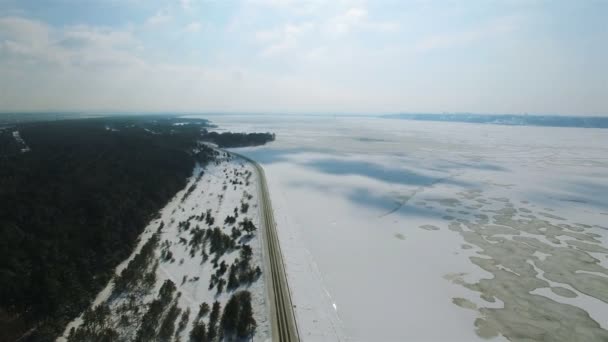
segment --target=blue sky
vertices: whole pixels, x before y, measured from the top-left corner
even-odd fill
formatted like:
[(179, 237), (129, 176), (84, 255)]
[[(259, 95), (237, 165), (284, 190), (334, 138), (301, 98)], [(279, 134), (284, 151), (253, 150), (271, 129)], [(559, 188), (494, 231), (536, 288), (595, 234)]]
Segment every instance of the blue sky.
[(0, 0), (0, 111), (25, 110), (162, 111), (201, 112), (346, 113), (447, 112), (569, 114), (576, 115), (608, 115), (608, 1), (528, 1), (336, 0), (332, 1), (258, 0)]

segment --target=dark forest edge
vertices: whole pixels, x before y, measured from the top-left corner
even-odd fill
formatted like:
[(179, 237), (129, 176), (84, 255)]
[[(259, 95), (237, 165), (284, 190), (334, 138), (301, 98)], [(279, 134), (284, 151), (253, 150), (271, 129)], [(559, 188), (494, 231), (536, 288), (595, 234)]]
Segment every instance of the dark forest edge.
[(239, 133), (225, 132), (221, 133), (213, 132), (205, 132), (202, 136), (202, 140), (212, 142), (216, 144), (220, 147), (231, 148), (237, 147), (256, 146), (262, 145), (275, 140), (275, 135), (271, 133)]
[(50, 341), (63, 331), (65, 324), (87, 308), (95, 296), (112, 277), (114, 268), (130, 254), (145, 226), (176, 193), (185, 187), (196, 163), (205, 164), (213, 160), (216, 152), (200, 141), (210, 141), (221, 147), (236, 147), (260, 145), (275, 139), (272, 133), (210, 133), (211, 123), (203, 119), (186, 119), (173, 116), (115, 116), (115, 117), (15, 123), (0, 127), (0, 268), (0, 341), (11, 341), (23, 336), (29, 341)]

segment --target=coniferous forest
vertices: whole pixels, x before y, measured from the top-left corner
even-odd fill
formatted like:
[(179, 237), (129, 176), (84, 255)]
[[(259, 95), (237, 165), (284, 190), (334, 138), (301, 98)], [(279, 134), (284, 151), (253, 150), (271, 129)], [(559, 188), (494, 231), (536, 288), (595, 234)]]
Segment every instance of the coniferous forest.
[[(111, 277), (114, 267), (129, 255), (139, 235), (148, 222), (179, 190), (183, 190), (196, 162), (204, 164), (214, 158), (215, 151), (198, 142), (209, 126), (206, 120), (186, 120), (175, 117), (122, 117), (33, 122), (0, 126), (0, 257), (0, 341), (11, 341), (20, 337), (33, 341), (50, 341), (59, 334), (67, 322), (86, 309), (93, 297)], [(247, 136), (238, 135), (238, 141), (222, 139), (220, 146), (247, 145)], [(253, 136), (249, 144), (258, 144), (259, 136)], [(20, 139), (14, 139), (17, 131)]]

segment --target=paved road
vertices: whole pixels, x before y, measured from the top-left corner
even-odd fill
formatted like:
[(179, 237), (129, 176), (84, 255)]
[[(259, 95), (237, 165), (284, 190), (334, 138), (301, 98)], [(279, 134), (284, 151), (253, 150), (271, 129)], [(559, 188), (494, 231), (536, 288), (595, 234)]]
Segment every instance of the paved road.
[(254, 165), (257, 171), (260, 180), (259, 189), (260, 203), (262, 212), (261, 225), (263, 228), (262, 237), (263, 245), (265, 248), (264, 258), (266, 263), (265, 274), (266, 286), (270, 303), (270, 308), (272, 336), (272, 341), (300, 341), (295, 318), (284, 265), (278, 238), (269, 195), (263, 168), (258, 163), (251, 159), (233, 152), (229, 152), (246, 160)]

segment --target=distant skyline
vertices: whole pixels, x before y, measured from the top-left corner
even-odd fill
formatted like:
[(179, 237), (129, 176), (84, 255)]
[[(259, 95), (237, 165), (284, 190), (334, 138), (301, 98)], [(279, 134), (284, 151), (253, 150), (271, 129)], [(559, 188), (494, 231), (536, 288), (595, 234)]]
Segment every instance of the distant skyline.
[(608, 1), (547, 1), (537, 0), (485, 1), (381, 0), (377, 1), (347, 0), (324, 1), (266, 0), (223, 1), (215, 0), (0, 0), (0, 112), (21, 111), (223, 112), (292, 113), (494, 113), (608, 116)]

